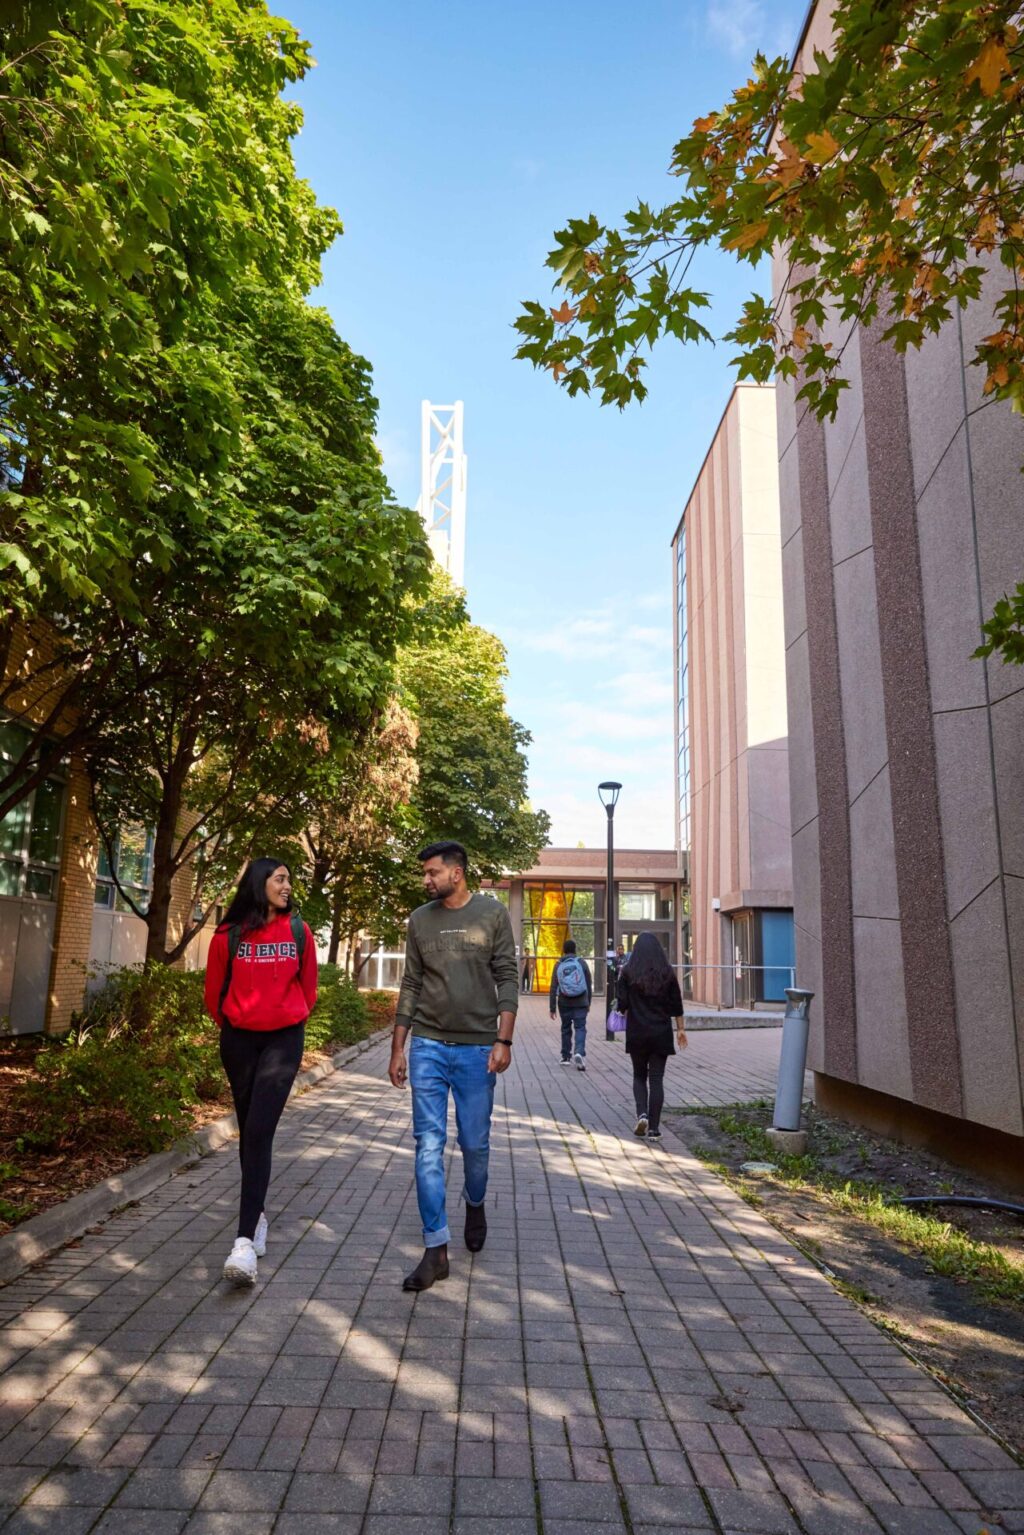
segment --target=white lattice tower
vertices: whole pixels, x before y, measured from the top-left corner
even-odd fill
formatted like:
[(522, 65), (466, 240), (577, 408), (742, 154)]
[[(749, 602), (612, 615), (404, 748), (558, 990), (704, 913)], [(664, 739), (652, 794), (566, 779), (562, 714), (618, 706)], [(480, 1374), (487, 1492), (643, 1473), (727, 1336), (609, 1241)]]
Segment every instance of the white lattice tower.
[(421, 416), (421, 486), (419, 510), (426, 527), (431, 548), (436, 559), (460, 587), (464, 583), (467, 460), (463, 444), (464, 402), (458, 401), (453, 405), (436, 405), (423, 400)]

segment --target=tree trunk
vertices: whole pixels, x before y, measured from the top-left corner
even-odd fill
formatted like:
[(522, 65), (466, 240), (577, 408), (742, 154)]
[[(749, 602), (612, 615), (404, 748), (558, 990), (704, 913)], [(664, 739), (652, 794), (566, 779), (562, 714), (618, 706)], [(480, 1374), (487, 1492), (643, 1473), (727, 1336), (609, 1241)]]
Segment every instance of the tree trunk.
[(175, 846), (189, 768), (191, 764), (195, 733), (194, 729), (183, 735), (163, 783), (163, 788), (155, 830), (152, 872), (152, 892), (146, 919), (147, 939), (145, 962), (147, 967), (154, 963), (168, 964), (173, 956), (167, 952), (168, 926), (173, 893), (173, 880), (178, 871), (175, 862)]
[(342, 917), (343, 895), (340, 887), (335, 891), (332, 910), (332, 918), (328, 954), (328, 963), (334, 965), (338, 964), (338, 955), (340, 946)]

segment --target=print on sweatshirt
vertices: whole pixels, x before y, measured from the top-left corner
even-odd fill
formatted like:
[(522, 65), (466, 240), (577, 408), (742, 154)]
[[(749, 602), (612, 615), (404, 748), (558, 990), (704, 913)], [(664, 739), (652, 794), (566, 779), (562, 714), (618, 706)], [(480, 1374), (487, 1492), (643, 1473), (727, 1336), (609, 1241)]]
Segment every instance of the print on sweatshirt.
[(220, 995), (228, 967), (228, 927), (218, 928), (210, 945), (205, 982), (205, 1006), (216, 1023), (225, 1022), (236, 1028), (265, 1031), (303, 1023), (317, 1001), (317, 960), (315, 942), (307, 926), (301, 962), (289, 915), (284, 913), (242, 938), (231, 966), (230, 983), (223, 1001), (223, 1019), (221, 1015)]

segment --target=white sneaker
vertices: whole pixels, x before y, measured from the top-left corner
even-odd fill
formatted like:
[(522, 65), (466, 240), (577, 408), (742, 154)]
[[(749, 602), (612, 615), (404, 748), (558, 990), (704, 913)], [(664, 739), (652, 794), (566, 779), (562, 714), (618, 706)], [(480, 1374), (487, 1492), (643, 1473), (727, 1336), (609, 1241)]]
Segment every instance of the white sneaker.
[(581, 1054), (577, 1052), (574, 1057), (574, 1062), (575, 1066), (578, 1071), (585, 1071), (586, 1069), (584, 1059)]
[(571, 1059), (568, 1057), (561, 1057), (559, 1064), (563, 1067), (567, 1067), (571, 1065)]
[(253, 1240), (254, 1250), (258, 1258), (265, 1256), (268, 1231), (268, 1223), (265, 1213), (261, 1213), (255, 1232)]
[(237, 1286), (253, 1286), (257, 1276), (257, 1255), (252, 1239), (238, 1237), (235, 1241), (231, 1252), (224, 1266), (223, 1277)]
[(647, 1137), (648, 1129), (648, 1116), (642, 1115), (637, 1118), (634, 1130), (634, 1135), (639, 1138), (644, 1139)]

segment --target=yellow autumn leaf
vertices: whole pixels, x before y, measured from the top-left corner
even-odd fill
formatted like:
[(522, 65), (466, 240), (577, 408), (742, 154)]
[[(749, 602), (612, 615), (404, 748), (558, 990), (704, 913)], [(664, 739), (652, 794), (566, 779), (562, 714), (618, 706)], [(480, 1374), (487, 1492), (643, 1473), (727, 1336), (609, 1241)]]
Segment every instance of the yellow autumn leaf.
[(576, 310), (565, 300), (559, 308), (551, 307), (551, 314), (554, 320), (560, 324), (569, 324), (576, 316)]
[(578, 307), (578, 314), (583, 315), (596, 312), (598, 306), (597, 302), (593, 294), (586, 294), (580, 301)]
[(999, 37), (990, 37), (983, 46), (977, 58), (967, 72), (966, 81), (969, 86), (976, 78), (983, 95), (993, 96), (999, 88), (1002, 77), (1009, 69), (1009, 60), (1006, 46)]
[(694, 120), (693, 127), (695, 132), (703, 134), (709, 132), (714, 125), (716, 120), (716, 114), (712, 114), (708, 116)]
[(901, 200), (898, 206), (898, 216), (904, 219), (909, 219), (913, 217), (916, 207), (917, 199), (912, 196)]
[(827, 129), (819, 133), (810, 133), (807, 137), (808, 148), (806, 158), (812, 163), (822, 165), (832, 158), (839, 150), (839, 143)]
[(769, 220), (761, 220), (746, 226), (724, 244), (724, 248), (737, 250), (741, 252), (749, 251), (765, 236), (769, 228)]
[(805, 349), (808, 344), (810, 338), (810, 334), (806, 327), (797, 325), (794, 330), (792, 339), (795, 346), (801, 351)]
[(567, 366), (560, 362), (553, 365), (551, 370), (556, 383), (567, 371)]
[(805, 161), (794, 145), (783, 137), (779, 143), (779, 155), (769, 174), (786, 189), (802, 176)]

